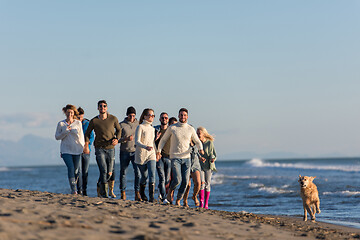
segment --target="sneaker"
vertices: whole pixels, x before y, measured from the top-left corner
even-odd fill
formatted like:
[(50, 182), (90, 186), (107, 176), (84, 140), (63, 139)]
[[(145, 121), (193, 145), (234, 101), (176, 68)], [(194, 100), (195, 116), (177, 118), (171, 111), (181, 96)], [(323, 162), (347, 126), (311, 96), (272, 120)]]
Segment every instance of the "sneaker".
[(163, 202), (163, 204), (168, 205), (170, 205), (170, 203), (166, 198)]

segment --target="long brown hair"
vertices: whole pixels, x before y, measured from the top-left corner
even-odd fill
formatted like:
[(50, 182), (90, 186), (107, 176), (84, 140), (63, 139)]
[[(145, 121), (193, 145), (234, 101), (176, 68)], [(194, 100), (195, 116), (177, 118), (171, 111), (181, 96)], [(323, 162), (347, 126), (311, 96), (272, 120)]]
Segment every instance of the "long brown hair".
[(65, 112), (69, 109), (74, 111), (74, 119), (78, 119), (79, 112), (78, 111), (76, 107), (76, 106), (69, 104), (67, 104), (62, 110), (65, 115), (67, 113)]
[(150, 111), (154, 112), (154, 110), (150, 108), (145, 108), (147, 109), (144, 109), (140, 117), (139, 122), (140, 124), (143, 123), (144, 119), (145, 116), (149, 114)]

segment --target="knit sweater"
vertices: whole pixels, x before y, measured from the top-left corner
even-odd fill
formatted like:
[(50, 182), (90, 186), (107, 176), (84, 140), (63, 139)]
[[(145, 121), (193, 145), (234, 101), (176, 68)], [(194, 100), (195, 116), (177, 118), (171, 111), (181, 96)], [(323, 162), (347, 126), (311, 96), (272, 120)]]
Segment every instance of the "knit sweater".
[(121, 130), (121, 135), (120, 144), (121, 142), (120, 149), (121, 151), (130, 152), (135, 152), (135, 140), (129, 141), (125, 141), (121, 139), (128, 137), (132, 135), (134, 136), (135, 134), (136, 129), (139, 124), (138, 120), (136, 118), (134, 122), (129, 122), (126, 117), (120, 124)]
[(191, 139), (195, 143), (199, 150), (202, 150), (203, 148), (202, 144), (198, 137), (194, 128), (188, 124), (179, 122), (178, 123), (171, 125), (166, 131), (164, 135), (161, 139), (158, 146), (157, 152), (161, 152), (161, 151), (168, 140), (170, 139), (171, 143), (170, 144), (170, 158), (172, 159), (177, 158), (181, 159), (190, 158), (191, 149), (190, 144)]
[[(147, 163), (148, 161), (152, 160), (156, 160), (155, 147), (155, 141), (154, 143), (155, 135), (155, 131), (150, 122), (144, 120), (144, 122), (137, 127), (135, 133), (135, 143), (136, 147), (135, 156), (135, 163), (138, 164), (143, 165)], [(150, 152), (145, 148), (149, 146), (153, 148)]]
[(89, 143), (90, 134), (93, 129), (95, 133), (95, 137), (94, 144), (95, 148), (112, 149), (115, 147), (112, 144), (112, 140), (115, 139), (120, 139), (121, 129), (117, 118), (111, 114), (107, 114), (107, 118), (103, 120), (98, 116), (94, 117), (90, 122), (87, 130), (85, 134), (85, 141)]
[(67, 120), (63, 120), (58, 123), (55, 135), (56, 140), (61, 140), (60, 151), (61, 154), (67, 154), (78, 155), (82, 153), (83, 152), (84, 144), (85, 144), (83, 132), (82, 128), (82, 124), (79, 120), (75, 120), (71, 125), (70, 123), (71, 130), (68, 129), (68, 125), (66, 121)]
[(208, 140), (203, 143), (204, 153), (205, 154), (201, 156), (207, 160), (204, 162), (200, 161), (201, 166), (203, 170), (209, 170), (210, 168), (210, 163), (211, 159), (217, 160), (216, 159), (216, 152), (214, 146), (213, 141)]

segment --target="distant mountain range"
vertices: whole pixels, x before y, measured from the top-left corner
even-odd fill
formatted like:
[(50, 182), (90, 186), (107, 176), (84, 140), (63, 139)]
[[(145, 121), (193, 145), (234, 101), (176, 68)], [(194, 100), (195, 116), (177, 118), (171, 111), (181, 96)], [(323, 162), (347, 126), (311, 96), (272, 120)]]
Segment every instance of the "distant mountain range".
[[(64, 164), (60, 156), (60, 141), (56, 141), (55, 139), (45, 138), (33, 135), (25, 135), (23, 138), (16, 142), (12, 141), (0, 140), (0, 167), (19, 166), (30, 166), (53, 165), (57, 165)], [(245, 151), (239, 152), (225, 154), (221, 154), (217, 160), (246, 160), (254, 158), (267, 159), (311, 158), (334, 157), (354, 157), (352, 156), (345, 156), (342, 154), (336, 153), (326, 154), (328, 155), (311, 156), (303, 154), (298, 154), (290, 152), (273, 152), (260, 154), (254, 152)], [(118, 146), (116, 149), (116, 161), (118, 164)], [(95, 163), (94, 156), (91, 156), (93, 162)]]
[(55, 140), (48, 138), (44, 138), (33, 135), (27, 135), (23, 137), (23, 138), (16, 142), (3, 140), (0, 140), (0, 166), (24, 166), (47, 165), (58, 165), (63, 163), (60, 157), (60, 143)]

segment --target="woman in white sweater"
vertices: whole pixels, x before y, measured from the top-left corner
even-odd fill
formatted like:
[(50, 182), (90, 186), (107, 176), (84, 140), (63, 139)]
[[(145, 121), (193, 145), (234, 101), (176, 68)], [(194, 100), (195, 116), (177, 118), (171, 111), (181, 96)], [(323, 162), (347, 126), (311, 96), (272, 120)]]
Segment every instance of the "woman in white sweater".
[(140, 191), (141, 199), (146, 201), (148, 200), (145, 194), (145, 189), (148, 176), (149, 176), (149, 201), (154, 203), (155, 179), (156, 166), (155, 139), (155, 130), (152, 125), (155, 115), (152, 109), (146, 108), (148, 109), (144, 109), (139, 121), (140, 125), (136, 128), (135, 137), (135, 143), (136, 147), (135, 156), (135, 162), (138, 166), (141, 174), (140, 183)]
[(81, 155), (83, 152), (84, 144), (85, 144), (83, 131), (82, 128), (82, 124), (76, 117), (78, 113), (76, 107), (73, 105), (68, 104), (62, 109), (65, 115), (66, 115), (66, 119), (61, 121), (58, 123), (55, 135), (56, 140), (61, 140), (60, 153), (67, 167), (70, 186), (72, 194), (77, 194), (77, 189), (76, 184), (78, 180), (79, 176), (79, 172)]

